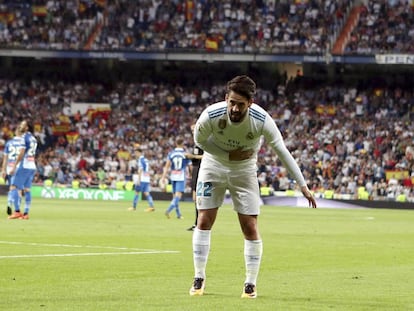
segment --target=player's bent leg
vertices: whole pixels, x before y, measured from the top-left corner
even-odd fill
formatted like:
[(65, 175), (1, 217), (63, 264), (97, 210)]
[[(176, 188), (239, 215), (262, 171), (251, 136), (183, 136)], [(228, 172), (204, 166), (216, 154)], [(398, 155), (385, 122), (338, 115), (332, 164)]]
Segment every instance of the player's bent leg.
[(203, 230), (211, 230), (211, 229), (215, 222), (218, 210), (218, 207), (210, 209), (202, 209), (198, 211), (197, 226), (198, 229)]

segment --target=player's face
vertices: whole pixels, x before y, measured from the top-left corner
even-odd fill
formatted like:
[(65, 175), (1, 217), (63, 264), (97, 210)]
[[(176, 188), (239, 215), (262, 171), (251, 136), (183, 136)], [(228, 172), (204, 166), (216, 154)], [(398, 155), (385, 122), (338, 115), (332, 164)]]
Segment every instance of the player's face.
[(28, 130), (28, 126), (26, 121), (22, 121), (19, 125), (18, 131), (19, 129), (20, 133), (24, 133)]
[(229, 117), (232, 122), (241, 122), (244, 118), (247, 113), (248, 109), (251, 105), (253, 100), (249, 100), (245, 97), (232, 91), (230, 91), (227, 95), (226, 93), (226, 98), (228, 113)]

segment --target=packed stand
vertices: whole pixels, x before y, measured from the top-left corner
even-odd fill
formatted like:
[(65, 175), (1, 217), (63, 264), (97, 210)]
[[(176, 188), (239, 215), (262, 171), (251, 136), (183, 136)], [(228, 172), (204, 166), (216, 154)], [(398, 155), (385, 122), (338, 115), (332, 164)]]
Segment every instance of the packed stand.
[(410, 1), (382, 0), (370, 0), (367, 5), (362, 6), (359, 22), (351, 34), (349, 42), (345, 49), (345, 53), (367, 54), (390, 53), (414, 53), (414, 3)]
[(107, 23), (93, 45), (93, 49), (130, 49), (139, 51), (182, 50), (205, 50), (232, 53), (278, 53), (282, 52), (305, 53), (318, 53), (325, 52), (329, 41), (342, 25), (345, 13), (350, 5), (349, 1), (303, 1), (292, 3), (276, 1), (233, 1), (229, 0), (181, 1), (144, 1), (134, 2), (122, 0), (113, 3), (109, 1), (108, 8)]
[[(97, 50), (123, 50), (148, 52), (161, 51), (206, 51), (230, 53), (296, 53), (319, 54), (324, 53), (332, 46), (343, 26), (348, 13), (353, 5), (358, 5), (357, 1), (338, 0), (288, 1), (198, 0), (178, 1), (144, 0), (136, 1), (120, 0), (70, 1), (60, 0), (4, 0), (0, 5), (0, 47), (7, 48), (72, 50), (92, 49)], [(351, 34), (345, 53), (367, 54), (380, 53), (414, 53), (414, 9), (411, 1), (381, 0), (371, 0), (362, 6), (359, 22)]]
[(0, 47), (34, 49), (64, 49), (77, 50), (81, 49), (106, 50), (158, 51), (211, 51), (233, 53), (325, 53), (342, 27), (346, 14), (353, 2), (346, 0), (333, 1), (329, 0), (297, 1), (292, 4), (288, 1), (202, 0), (175, 1), (145, 0), (136, 1), (124, 0), (67, 1), (63, 0), (5, 0), (0, 6)]
[(5, 48), (72, 50), (78, 50), (83, 49), (96, 26), (103, 21), (103, 17), (104, 7), (97, 1), (57, 0), (4, 0), (0, 5), (0, 47)]
[[(19, 119), (35, 115), (35, 133), (39, 141), (38, 173), (35, 181), (40, 184), (49, 179), (58, 187), (70, 187), (75, 179), (83, 187), (108, 187), (114, 189), (132, 179), (136, 171), (136, 161), (132, 157), (133, 151), (138, 145), (145, 150), (153, 171), (152, 186), (157, 189), (166, 155), (174, 145), (174, 137), (183, 134), (190, 149), (193, 144), (190, 126), (207, 104), (224, 99), (225, 86), (195, 87), (191, 88), (151, 83), (119, 83), (114, 89), (107, 89), (98, 84), (75, 84), (33, 81), (30, 85), (19, 81), (1, 80), (0, 85), (0, 117), (2, 121), (0, 146), (13, 135), (13, 131)], [(284, 135), (286, 144), (300, 165), (311, 189), (322, 196), (328, 190), (347, 198), (355, 198), (360, 195), (359, 190), (362, 186), (371, 198), (395, 200), (402, 193), (412, 202), (414, 195), (412, 181), (414, 177), (414, 162), (412, 152), (414, 144), (414, 125), (410, 120), (414, 119), (414, 95), (412, 89), (387, 88), (377, 89), (364, 86), (363, 91), (353, 88), (333, 85), (306, 88), (292, 80), (287, 86), (279, 85), (275, 92), (259, 89), (256, 98), (257, 103), (267, 109), (274, 118)], [(264, 144), (258, 159), (258, 175), (261, 186), (271, 187), (272, 191), (285, 191), (296, 188), (294, 183), (273, 152)], [(71, 109), (71, 102), (110, 103), (111, 112), (104, 114), (80, 113)], [(58, 134), (59, 128), (66, 125), (66, 134)], [(388, 175), (387, 171), (393, 171), (393, 175)]]

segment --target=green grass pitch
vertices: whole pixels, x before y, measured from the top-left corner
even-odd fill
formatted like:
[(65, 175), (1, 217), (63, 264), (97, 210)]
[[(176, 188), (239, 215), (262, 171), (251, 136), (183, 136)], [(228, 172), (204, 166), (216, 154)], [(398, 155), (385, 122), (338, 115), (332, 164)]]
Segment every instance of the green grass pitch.
[(258, 298), (254, 300), (240, 299), (244, 276), (243, 240), (236, 216), (229, 205), (221, 207), (212, 234), (212, 245), (207, 269), (206, 294), (201, 297), (190, 297), (188, 292), (193, 276), (192, 250), (191, 245), (192, 233), (186, 230), (194, 220), (194, 205), (190, 202), (180, 203), (185, 219), (167, 218), (163, 215), (168, 202), (156, 202), (156, 212), (144, 213), (145, 205), (143, 201), (136, 212), (128, 211), (129, 202), (97, 201), (71, 201), (34, 199), (30, 220), (8, 220), (6, 213), (6, 198), (1, 196), (2, 215), (0, 219), (0, 310), (158, 310), (318, 310), (414, 310), (414, 211), (377, 209), (315, 209), (263, 206), (259, 224), (264, 246), (264, 253), (257, 286)]

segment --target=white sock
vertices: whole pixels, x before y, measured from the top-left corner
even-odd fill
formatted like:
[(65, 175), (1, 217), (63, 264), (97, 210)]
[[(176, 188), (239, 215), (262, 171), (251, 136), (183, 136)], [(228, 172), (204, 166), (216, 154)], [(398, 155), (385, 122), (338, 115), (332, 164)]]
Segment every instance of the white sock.
[(205, 279), (206, 273), (205, 274), (206, 269), (207, 261), (210, 248), (211, 230), (199, 230), (198, 228), (194, 228), (192, 243), (193, 245), (193, 257), (195, 273), (195, 278), (201, 278)]
[(249, 283), (255, 285), (257, 280), (258, 275), (262, 256), (263, 248), (262, 240), (245, 240), (244, 247), (244, 251), (246, 270), (246, 278), (245, 283)]

